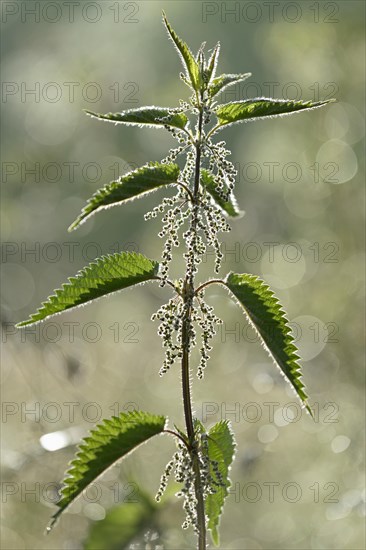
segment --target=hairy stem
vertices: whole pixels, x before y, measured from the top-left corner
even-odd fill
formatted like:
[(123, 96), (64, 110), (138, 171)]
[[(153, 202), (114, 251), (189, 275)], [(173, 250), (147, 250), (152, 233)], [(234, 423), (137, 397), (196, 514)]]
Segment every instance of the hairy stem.
[[(195, 494), (197, 502), (196, 506), (198, 526), (198, 550), (206, 550), (206, 530), (205, 507), (200, 475), (200, 466), (197, 454), (193, 421), (190, 381), (190, 373), (189, 360), (192, 301), (195, 293), (194, 284), (194, 273), (189, 274), (187, 271), (184, 283), (183, 294), (184, 302), (186, 306), (183, 320), (182, 331), (182, 384), (184, 411), (187, 432), (189, 443), (191, 447), (191, 454), (195, 478)], [(201, 146), (203, 115), (202, 107), (200, 106), (197, 134), (195, 144), (196, 153), (194, 183), (191, 226), (193, 232), (197, 231), (198, 201), (199, 186), (200, 180)], [(190, 254), (195, 255), (194, 250)]]
[(178, 433), (168, 429), (164, 429), (163, 432), (171, 435), (181, 440), (181, 441), (187, 448), (187, 443), (183, 437), (179, 434)]
[(190, 386), (189, 352), (189, 343), (190, 339), (189, 335), (190, 321), (190, 309), (187, 309), (184, 317), (182, 329), (182, 383), (183, 399), (185, 420), (188, 438), (190, 445), (192, 445), (194, 438), (194, 432), (191, 397)]
[(195, 295), (196, 295), (201, 291), (208, 286), (212, 284), (221, 284), (225, 285), (225, 281), (221, 279), (211, 279), (200, 285), (195, 291)]

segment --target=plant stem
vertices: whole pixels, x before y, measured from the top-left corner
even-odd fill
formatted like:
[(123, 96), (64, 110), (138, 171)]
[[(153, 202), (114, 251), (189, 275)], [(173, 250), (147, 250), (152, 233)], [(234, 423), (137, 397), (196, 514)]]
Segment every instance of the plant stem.
[[(190, 385), (189, 353), (189, 349), (190, 335), (189, 337), (190, 319), (191, 314), (190, 309), (187, 309), (183, 320), (182, 331), (182, 383), (183, 399), (185, 420), (188, 438), (190, 445), (193, 443), (194, 437), (194, 430), (192, 412)], [(186, 302), (186, 297), (183, 298)]]
[(195, 295), (196, 295), (201, 291), (208, 286), (212, 284), (221, 284), (225, 285), (225, 281), (220, 279), (211, 279), (200, 285), (195, 291)]
[(187, 447), (187, 443), (183, 437), (179, 434), (178, 433), (168, 429), (165, 429), (164, 432), (165, 433), (169, 434), (175, 437), (176, 437), (181, 440), (183, 444)]
[[(190, 274), (186, 273), (183, 290), (183, 299), (186, 306), (182, 326), (182, 386), (184, 411), (187, 433), (191, 451), (191, 455), (195, 477), (195, 494), (197, 502), (196, 506), (198, 527), (198, 550), (206, 550), (206, 530), (205, 507), (201, 483), (200, 470), (200, 466), (197, 454), (192, 411), (192, 406), (190, 382), (190, 371), (189, 362), (191, 331), (191, 323), (192, 301), (195, 293), (194, 284), (194, 273)], [(200, 104), (197, 136), (195, 143), (196, 152), (194, 184), (191, 227), (192, 231), (196, 232), (197, 222), (198, 197), (200, 178), (201, 150), (202, 125), (203, 121), (203, 111)], [(195, 251), (190, 253), (194, 255)]]

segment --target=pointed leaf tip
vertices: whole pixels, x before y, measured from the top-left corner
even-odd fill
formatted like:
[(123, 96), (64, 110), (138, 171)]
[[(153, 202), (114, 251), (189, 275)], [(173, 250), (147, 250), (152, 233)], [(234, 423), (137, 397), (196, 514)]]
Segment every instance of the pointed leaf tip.
[(164, 126), (174, 127), (184, 131), (188, 122), (187, 116), (183, 113), (173, 109), (153, 106), (145, 106), (143, 107), (135, 108), (126, 110), (119, 113), (111, 113), (101, 114), (86, 110), (83, 110), (90, 116), (105, 121), (117, 124), (124, 124), (142, 127), (159, 128), (164, 128)]
[(80, 224), (85, 222), (90, 216), (103, 209), (124, 203), (145, 195), (158, 189), (159, 187), (166, 186), (176, 183), (180, 173), (179, 166), (173, 163), (167, 164), (163, 164), (156, 162), (147, 164), (122, 176), (116, 181), (110, 183), (96, 192), (87, 202), (81, 213), (78, 217), (70, 226), (67, 230), (70, 232), (77, 228)]
[(289, 115), (303, 111), (310, 110), (324, 106), (333, 101), (332, 99), (323, 101), (311, 102), (313, 101), (295, 101), (283, 99), (258, 98), (233, 102), (216, 106), (215, 111), (218, 121), (218, 128), (231, 125), (231, 124), (269, 117), (273, 117)]
[(213, 50), (212, 54), (210, 58), (207, 63), (207, 65), (204, 71), (204, 76), (205, 84), (206, 88), (214, 78), (216, 73), (217, 63), (218, 65), (218, 59), (220, 51), (220, 46), (221, 48), (220, 42), (218, 42)]
[(61, 492), (61, 497), (57, 505), (58, 509), (53, 516), (47, 530), (50, 531), (59, 517), (77, 497), (81, 495), (84, 490), (115, 463), (140, 445), (156, 435), (163, 433), (168, 419), (164, 416), (159, 416), (140, 411), (126, 412), (103, 422), (90, 432), (90, 436), (84, 439), (63, 480), (64, 486)]
[(206, 501), (206, 511), (208, 518), (208, 527), (211, 531), (211, 536), (213, 541), (216, 546), (220, 545), (219, 528), (220, 518), (222, 513), (225, 499), (228, 495), (228, 490), (231, 484), (229, 477), (230, 468), (234, 457), (236, 445), (235, 439), (229, 422), (225, 420), (217, 423), (208, 431), (207, 438), (207, 443), (208, 457), (210, 461), (210, 474), (213, 481), (212, 486), (213, 493), (208, 495)]
[(199, 66), (190, 49), (186, 43), (180, 38), (171, 26), (168, 20), (164, 11), (163, 12), (163, 21), (165, 25), (169, 35), (174, 44), (177, 51), (180, 57), (184, 68), (185, 68), (187, 77), (190, 81), (194, 90), (199, 91), (201, 82)]
[(253, 75), (250, 73), (246, 73), (242, 74), (223, 74), (218, 77), (213, 79), (208, 88), (208, 95), (212, 98), (220, 92), (222, 92), (227, 88), (238, 83), (243, 81)]
[(66, 310), (79, 306), (106, 295), (156, 278), (159, 267), (158, 262), (151, 260), (140, 254), (132, 252), (123, 252), (98, 258), (80, 271), (59, 289), (55, 290), (55, 294), (49, 297), (34, 314), (30, 316), (28, 320), (18, 323), (15, 328), (19, 328), (36, 323)]

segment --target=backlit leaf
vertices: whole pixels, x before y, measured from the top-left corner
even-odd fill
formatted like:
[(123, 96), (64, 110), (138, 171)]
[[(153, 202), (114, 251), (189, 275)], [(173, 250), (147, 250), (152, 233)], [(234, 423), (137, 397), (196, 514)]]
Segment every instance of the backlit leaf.
[(176, 183), (179, 175), (179, 166), (175, 164), (163, 164), (156, 162), (144, 166), (128, 173), (122, 176), (116, 181), (110, 183), (96, 192), (89, 200), (79, 216), (69, 228), (69, 231), (73, 230), (86, 220), (86, 219), (97, 211), (132, 200), (137, 197), (142, 196), (155, 190), (162, 186)]
[(212, 54), (207, 64), (207, 68), (205, 72), (206, 80), (207, 78), (207, 83), (211, 82), (212, 79), (214, 79), (220, 51), (220, 43), (218, 42), (212, 53)]
[(187, 45), (176, 33), (173, 29), (168, 21), (164, 12), (163, 13), (163, 20), (170, 36), (175, 46), (182, 61), (184, 67), (186, 71), (186, 75), (189, 79), (191, 83), (194, 90), (198, 91), (200, 88), (200, 73), (199, 66), (190, 49)]
[(123, 252), (104, 256), (94, 261), (77, 273), (75, 277), (69, 278), (69, 282), (62, 285), (62, 289), (57, 289), (54, 295), (50, 296), (34, 314), (27, 320), (16, 324), (17, 328), (32, 324), (43, 320), (51, 316), (128, 287), (156, 278), (159, 266), (158, 262), (151, 260), (140, 254), (132, 252)]
[(164, 127), (164, 125), (181, 129), (185, 129), (188, 119), (184, 113), (172, 112), (172, 109), (152, 106), (148, 106), (144, 107), (131, 109), (118, 113), (97, 114), (91, 111), (85, 110), (86, 114), (92, 117), (103, 120), (115, 123), (116, 124), (137, 125), (140, 127)]
[(208, 88), (208, 93), (210, 97), (213, 97), (228, 87), (244, 80), (251, 76), (251, 73), (246, 73), (242, 74), (223, 74), (216, 78), (214, 78)]
[(270, 117), (289, 115), (300, 111), (309, 110), (323, 106), (333, 101), (333, 99), (315, 102), (309, 101), (295, 101), (283, 99), (258, 98), (228, 103), (229, 104), (219, 105), (214, 109), (220, 126), (225, 126), (240, 122), (244, 122), (249, 120)]
[(311, 409), (307, 403), (307, 398), (304, 385), (301, 380), (301, 370), (298, 362), (299, 358), (292, 334), (286, 317), (281, 305), (267, 284), (255, 275), (229, 273), (225, 280), (225, 284), (243, 309), (248, 319), (260, 337), (264, 346), (296, 393), (307, 410), (312, 415)]
[(217, 547), (220, 544), (218, 527), (225, 500), (228, 494), (228, 489), (231, 484), (229, 477), (229, 472), (234, 456), (236, 446), (234, 436), (231, 430), (229, 422), (225, 420), (219, 422), (212, 427), (207, 434), (208, 450), (208, 456), (210, 461), (215, 461), (221, 478), (219, 481), (211, 462), (210, 469), (211, 478), (217, 482), (211, 486), (216, 492), (207, 496), (206, 503), (206, 513), (208, 517), (208, 527), (211, 531), (212, 540)]
[(124, 457), (137, 447), (152, 437), (163, 432), (167, 421), (166, 417), (154, 415), (140, 411), (133, 411), (116, 416), (104, 421), (90, 432), (90, 436), (84, 439), (75, 458), (66, 474), (60, 500), (57, 505), (58, 509), (52, 518), (50, 529), (57, 519), (65, 510), (84, 490), (117, 461)]

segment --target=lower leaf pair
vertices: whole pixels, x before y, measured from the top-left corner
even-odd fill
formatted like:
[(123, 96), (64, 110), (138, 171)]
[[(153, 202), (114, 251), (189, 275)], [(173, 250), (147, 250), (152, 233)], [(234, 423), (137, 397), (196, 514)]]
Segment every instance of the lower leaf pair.
[[(155, 436), (166, 432), (167, 418), (139, 411), (132, 411), (104, 421), (90, 432), (90, 436), (84, 439), (75, 458), (71, 463), (71, 467), (66, 473), (57, 512), (54, 514), (48, 529), (50, 531), (60, 515), (94, 482), (108, 469), (139, 446)], [(230, 482), (228, 476), (231, 463), (233, 459), (235, 444), (233, 435), (227, 422), (218, 422), (206, 435), (203, 425), (197, 421), (200, 439), (205, 442), (201, 447), (202, 460), (209, 465), (208, 477), (212, 480), (210, 490), (206, 500), (206, 509), (208, 520), (208, 527), (212, 533), (212, 538), (215, 544), (219, 544), (218, 525), (224, 502)], [(189, 449), (189, 453), (194, 453), (194, 449)]]

